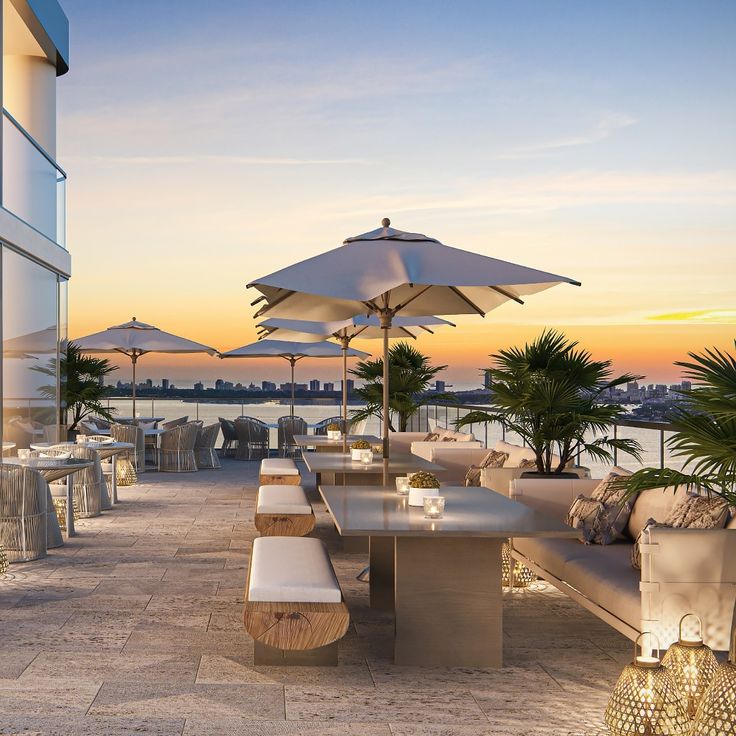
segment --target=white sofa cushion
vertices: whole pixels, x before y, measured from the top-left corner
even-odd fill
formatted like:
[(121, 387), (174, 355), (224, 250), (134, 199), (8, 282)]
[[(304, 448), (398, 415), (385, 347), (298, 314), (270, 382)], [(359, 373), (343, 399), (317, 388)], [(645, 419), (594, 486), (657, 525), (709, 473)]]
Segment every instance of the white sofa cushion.
[(670, 488), (658, 488), (646, 490), (639, 493), (634, 503), (629, 519), (626, 531), (631, 540), (637, 540), (650, 518), (663, 524), (673, 508), (687, 498), (687, 489), (684, 485), (676, 489)]
[(630, 556), (633, 545), (629, 543), (616, 543), (608, 546), (590, 546), (578, 545), (584, 548), (584, 553), (568, 561), (565, 566), (563, 579), (586, 597), (634, 628), (641, 629), (641, 607), (640, 574), (630, 566)]
[(249, 601), (341, 603), (342, 598), (341, 591), (325, 546), (321, 540), (303, 537), (259, 537), (253, 541), (248, 597)]
[[(494, 447), (495, 450), (507, 453), (509, 456), (505, 462), (503, 467), (519, 467), (524, 460), (536, 461), (536, 456), (532, 448), (515, 445), (504, 441), (498, 441)], [(553, 455), (552, 460), (553, 468), (559, 464), (560, 460), (558, 456)]]
[(287, 458), (266, 458), (261, 461), (260, 472), (263, 475), (299, 475), (299, 471), (294, 461)]
[(535, 538), (514, 538), (513, 547), (521, 553), (557, 578), (564, 580), (565, 563), (585, 553), (585, 546), (575, 539)]
[(303, 487), (296, 485), (264, 485), (259, 488), (257, 500), (257, 513), (268, 514), (312, 514), (312, 509)]

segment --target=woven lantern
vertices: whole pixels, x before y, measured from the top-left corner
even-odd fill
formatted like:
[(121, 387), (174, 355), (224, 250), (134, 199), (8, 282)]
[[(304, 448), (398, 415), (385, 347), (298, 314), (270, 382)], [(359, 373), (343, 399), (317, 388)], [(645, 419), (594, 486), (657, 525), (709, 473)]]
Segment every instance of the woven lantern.
[(131, 486), (137, 484), (137, 474), (134, 466), (131, 460), (125, 457), (120, 457), (116, 463), (116, 482), (118, 486)]
[[(711, 649), (704, 644), (702, 637), (702, 622), (696, 614), (687, 614), (680, 619), (678, 641), (671, 645), (662, 660), (662, 664), (667, 667), (674, 679), (681, 693), (687, 700), (688, 716), (694, 717), (699, 703), (718, 667), (717, 661)], [(683, 622), (689, 616), (694, 616), (698, 621), (698, 636), (683, 636)]]
[(681, 695), (671, 674), (662, 664), (659, 657), (637, 655), (637, 643), (646, 634), (641, 634), (634, 643), (634, 660), (625, 667), (617, 682), (606, 709), (605, 722), (612, 736), (690, 736), (691, 721), (687, 714), (686, 701)]
[(736, 736), (736, 609), (735, 607), (731, 638), (731, 644), (728, 660), (719, 666), (714, 675), (710, 685), (701, 699), (693, 724), (692, 736)]
[(2, 545), (0, 545), (0, 576), (4, 575), (8, 568), (9, 564), (7, 556), (4, 549)]
[[(511, 548), (509, 542), (504, 542), (502, 546), (502, 585), (505, 587), (527, 588), (537, 578), (536, 574), (518, 560), (514, 560), (511, 556)], [(512, 564), (513, 566), (513, 577), (512, 574)]]

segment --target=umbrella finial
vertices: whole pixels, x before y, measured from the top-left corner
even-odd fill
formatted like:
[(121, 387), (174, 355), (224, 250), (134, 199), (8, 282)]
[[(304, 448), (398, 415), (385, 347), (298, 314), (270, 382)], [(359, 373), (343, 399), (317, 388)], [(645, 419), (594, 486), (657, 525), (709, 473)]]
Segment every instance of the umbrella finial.
[(137, 319), (134, 315), (132, 318), (132, 321), (136, 321)]
[(382, 225), (384, 228), (388, 228), (389, 227), (391, 223), (390, 219), (386, 217), (382, 219)]

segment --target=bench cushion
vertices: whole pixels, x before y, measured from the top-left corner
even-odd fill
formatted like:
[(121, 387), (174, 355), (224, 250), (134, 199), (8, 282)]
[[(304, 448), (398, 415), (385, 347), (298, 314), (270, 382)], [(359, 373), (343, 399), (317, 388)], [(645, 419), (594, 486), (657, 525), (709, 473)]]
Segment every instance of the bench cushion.
[(583, 554), (586, 546), (576, 539), (537, 538), (514, 538), (513, 543), (514, 548), (557, 578), (564, 580), (565, 566), (567, 562)]
[(663, 524), (674, 507), (678, 505), (687, 498), (688, 492), (686, 486), (680, 486), (675, 491), (673, 487), (648, 489), (638, 494), (634, 503), (627, 526), (627, 533), (632, 540), (637, 540), (650, 518)]
[(299, 475), (299, 471), (294, 461), (287, 458), (268, 458), (261, 461), (260, 474), (265, 475)]
[(296, 485), (264, 485), (259, 488), (256, 512), (260, 514), (312, 514), (312, 509), (303, 487)]
[(248, 597), (249, 601), (340, 603), (342, 599), (341, 590), (324, 544), (318, 539), (299, 537), (260, 537), (253, 541)]

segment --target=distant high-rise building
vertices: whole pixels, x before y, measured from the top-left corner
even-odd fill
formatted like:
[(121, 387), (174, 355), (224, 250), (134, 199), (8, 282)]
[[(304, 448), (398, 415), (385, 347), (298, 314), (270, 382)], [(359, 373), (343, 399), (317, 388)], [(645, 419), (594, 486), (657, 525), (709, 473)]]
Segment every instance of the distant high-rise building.
[(203, 391), (204, 389), (204, 384), (200, 381), (194, 383), (194, 390), (197, 391)]
[[(354, 390), (354, 380), (352, 379), (347, 379), (346, 386), (347, 384), (347, 393), (349, 394), (353, 392)], [(342, 389), (342, 382), (341, 380), (340, 385), (341, 391)]]
[(261, 385), (263, 391), (275, 391), (277, 387), (275, 382), (267, 381), (263, 380)]
[(441, 393), (445, 391), (446, 383), (445, 381), (441, 380), (436, 380), (435, 383), (435, 391), (439, 393)]
[(330, 393), (334, 392), (334, 383), (332, 382), (325, 382), (323, 385), (323, 392)]
[(225, 383), (223, 379), (217, 379), (214, 386), (216, 390), (220, 391), (224, 389), (224, 383)]
[(490, 390), (492, 386), (492, 379), (490, 370), (484, 369), (483, 373), (484, 379), (483, 384), (485, 389)]
[(146, 379), (145, 383), (145, 387), (149, 389), (153, 388), (153, 383), (152, 379), (148, 378), (150, 379)]
[(319, 392), (320, 390), (320, 381), (316, 379), (312, 379), (309, 383), (309, 390), (313, 392)]
[(680, 385), (682, 390), (688, 390), (688, 391), (692, 389), (692, 383), (689, 381), (682, 381)]
[(170, 385), (169, 379), (165, 378), (162, 378), (161, 384), (162, 390), (166, 391), (167, 390), (169, 389), (169, 383)]
[(634, 393), (639, 391), (639, 385), (637, 381), (635, 381), (627, 383), (627, 393)]

